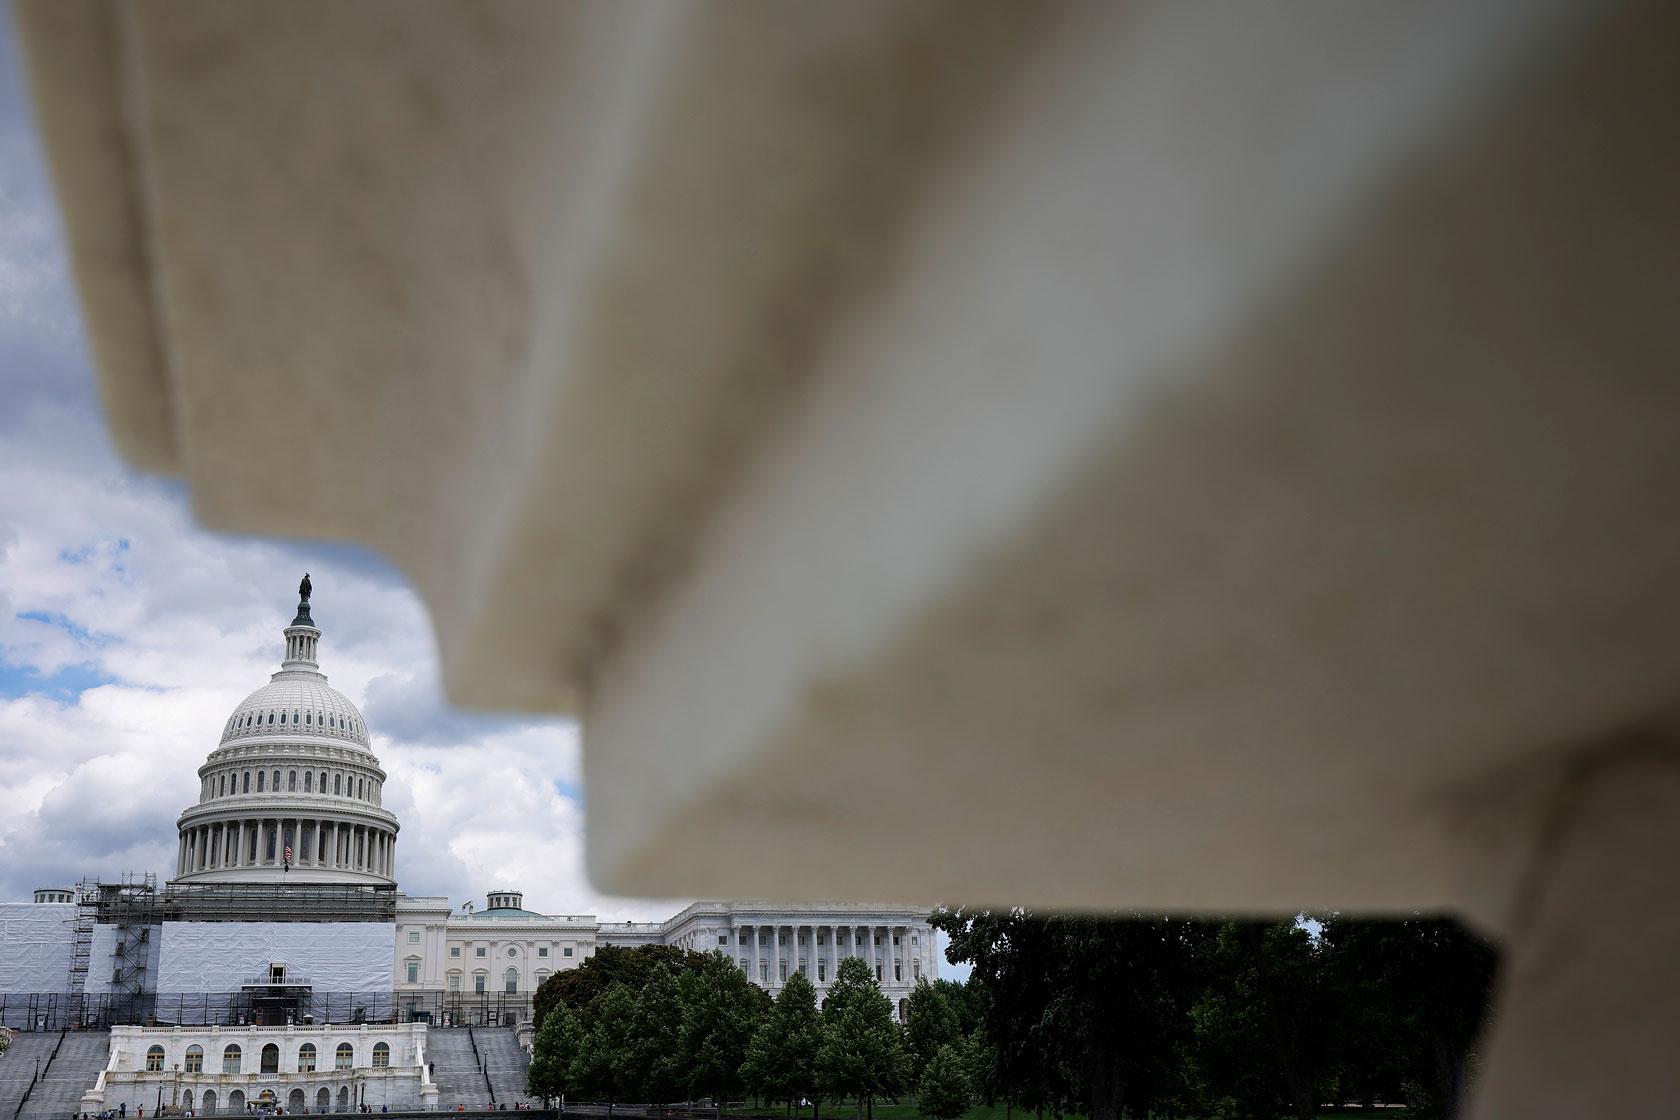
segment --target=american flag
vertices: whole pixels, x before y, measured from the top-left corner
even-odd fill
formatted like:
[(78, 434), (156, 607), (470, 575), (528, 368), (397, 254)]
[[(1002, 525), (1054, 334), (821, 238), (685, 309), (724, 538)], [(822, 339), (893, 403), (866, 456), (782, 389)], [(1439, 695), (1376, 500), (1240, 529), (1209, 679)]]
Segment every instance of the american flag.
[(289, 865), (289, 864), (293, 859), (293, 850), (290, 844), (284, 845), (284, 862)]

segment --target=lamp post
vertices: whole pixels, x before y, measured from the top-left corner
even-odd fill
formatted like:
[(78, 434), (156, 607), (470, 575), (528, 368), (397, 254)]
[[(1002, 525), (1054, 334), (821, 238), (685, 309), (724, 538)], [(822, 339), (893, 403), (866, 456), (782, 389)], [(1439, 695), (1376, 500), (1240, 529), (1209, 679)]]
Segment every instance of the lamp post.
[(172, 1067), (174, 1074), (174, 1082), (171, 1106), (173, 1108), (178, 1108), (180, 1101), (180, 1076), (181, 1066), (179, 1062), (175, 1062)]

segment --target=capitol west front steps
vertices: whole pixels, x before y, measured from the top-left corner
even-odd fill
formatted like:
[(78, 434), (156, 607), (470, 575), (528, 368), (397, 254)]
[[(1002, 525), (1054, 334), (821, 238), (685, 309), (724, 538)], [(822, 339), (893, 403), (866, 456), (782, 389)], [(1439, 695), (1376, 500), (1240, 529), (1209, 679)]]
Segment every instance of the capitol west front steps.
[(527, 1074), (531, 1056), (520, 1047), (517, 1035), (509, 1029), (491, 1027), (487, 1028), (470, 1028), (491, 1083), (495, 1102), (499, 1105), (506, 1104), (510, 1110), (518, 1103), (536, 1105), (542, 1103), (527, 1095)]
[(451, 1028), (429, 1028), (426, 1033), (426, 1058), (433, 1067), (431, 1075), (439, 1090), (438, 1110), (448, 1112), (463, 1106), (469, 1111), (484, 1110), (489, 1103), (491, 1089), (477, 1062), (473, 1047), (474, 1041), (468, 1027)]
[[(109, 1059), (109, 1031), (92, 1030), (61, 1032), (22, 1032), (0, 1058), (0, 1120), (35, 1120), (61, 1120), (79, 1109), (83, 1093), (92, 1086)], [(35, 1076), (37, 1058), (40, 1066), (41, 1080), (29, 1091), (30, 1082)]]

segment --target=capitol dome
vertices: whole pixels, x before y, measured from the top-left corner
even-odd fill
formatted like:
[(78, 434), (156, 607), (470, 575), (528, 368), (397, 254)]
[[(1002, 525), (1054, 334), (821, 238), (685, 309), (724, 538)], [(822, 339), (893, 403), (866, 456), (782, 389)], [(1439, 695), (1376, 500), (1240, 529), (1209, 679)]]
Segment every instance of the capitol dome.
[(328, 738), (371, 749), (360, 712), (343, 694), (326, 684), (323, 675), (281, 671), (272, 681), (253, 692), (238, 706), (224, 727), (222, 745), (238, 739), (274, 733), (279, 726), (288, 726), (292, 732)]
[(284, 631), (286, 656), (269, 681), (242, 701), (224, 723), (220, 742), (200, 769), (200, 800), (181, 815), (176, 882), (274, 882), (394, 885), (394, 845), (399, 826), (394, 815), (380, 807), (385, 774), (374, 755), (362, 713), (320, 673), (316, 655), (321, 633), (311, 617), (309, 577), (302, 583), (297, 615)]

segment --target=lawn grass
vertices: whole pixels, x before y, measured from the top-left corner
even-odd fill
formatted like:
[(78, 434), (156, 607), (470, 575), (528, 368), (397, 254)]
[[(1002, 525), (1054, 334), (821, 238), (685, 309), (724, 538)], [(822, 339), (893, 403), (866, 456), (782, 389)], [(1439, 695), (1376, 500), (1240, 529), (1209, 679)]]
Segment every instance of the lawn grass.
[[(991, 1106), (977, 1105), (962, 1116), (961, 1120), (1036, 1120), (1034, 1112), (1017, 1109), (1010, 1115), (1002, 1105)], [(874, 1108), (875, 1120), (926, 1120), (914, 1105), (877, 1103)], [(1321, 1113), (1317, 1120), (1353, 1120), (1365, 1116), (1379, 1116), (1386, 1120), (1405, 1120), (1404, 1109), (1382, 1108), (1369, 1113), (1355, 1109), (1338, 1113)], [(825, 1103), (821, 1110), (821, 1120), (856, 1120), (857, 1112), (855, 1101), (841, 1104)], [(746, 1115), (785, 1120), (785, 1110), (780, 1108), (744, 1109)], [(794, 1110), (795, 1120), (811, 1120), (811, 1109)], [(1087, 1120), (1084, 1116), (1070, 1115), (1062, 1120)], [(1282, 1116), (1278, 1120), (1293, 1120)]]
[[(1035, 1120), (1033, 1112), (1016, 1109), (1010, 1114), (1003, 1105), (990, 1106), (978, 1105), (961, 1116), (960, 1120)], [(877, 1102), (873, 1110), (874, 1120), (925, 1120), (922, 1113), (913, 1104), (891, 1104)], [(857, 1103), (849, 1101), (841, 1104), (825, 1103), (821, 1109), (821, 1120), (857, 1120)], [(743, 1110), (748, 1115), (785, 1120), (785, 1110), (780, 1108)], [(811, 1120), (811, 1109), (794, 1110), (795, 1120)], [(1067, 1115), (1062, 1120), (1087, 1120), (1082, 1116)], [(866, 1105), (864, 1114), (867, 1120), (869, 1111)]]

